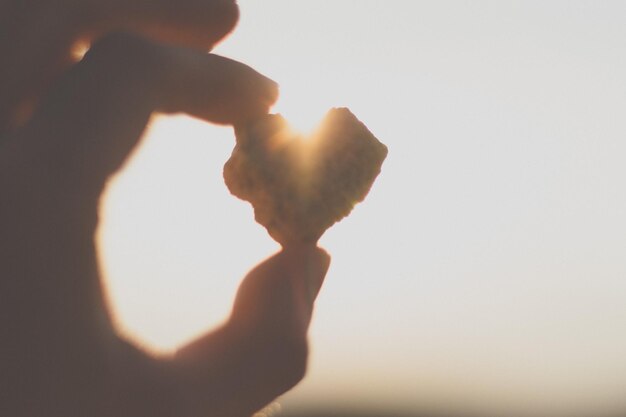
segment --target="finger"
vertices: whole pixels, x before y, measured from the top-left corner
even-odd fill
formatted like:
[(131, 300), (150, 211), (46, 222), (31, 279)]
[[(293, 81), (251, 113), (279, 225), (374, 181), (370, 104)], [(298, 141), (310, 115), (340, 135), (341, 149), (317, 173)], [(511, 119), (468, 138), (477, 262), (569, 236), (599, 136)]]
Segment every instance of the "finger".
[(278, 85), (273, 81), (260, 74), (248, 66), (227, 58), (211, 54), (202, 54), (185, 48), (169, 48), (167, 61), (173, 65), (166, 69), (164, 75), (166, 80), (162, 87), (159, 110), (170, 113), (183, 111), (189, 114), (215, 123), (232, 125), (253, 119), (266, 113), (278, 97)]
[[(188, 113), (216, 123), (231, 124), (256, 117), (267, 112), (277, 95), (276, 84), (247, 66), (228, 59), (187, 49), (162, 46), (133, 35), (118, 34), (110, 36), (96, 44), (83, 60), (69, 71), (44, 101), (26, 130), (26, 134), (32, 137), (31, 149), (37, 149), (41, 165), (60, 176), (59, 182), (66, 187), (78, 185), (89, 188), (102, 187), (108, 176), (118, 169), (137, 142), (152, 112), (156, 110)], [(101, 189), (91, 190), (97, 194)]]
[(210, 49), (234, 28), (239, 18), (239, 8), (234, 0), (117, 0), (106, 2), (98, 2), (91, 13), (96, 21), (95, 27), (107, 32), (113, 29), (130, 31), (143, 34), (162, 41), (205, 49)]
[(329, 267), (330, 257), (325, 251), (313, 245), (305, 245), (298, 247), (291, 247), (282, 251), (259, 265), (246, 276), (239, 289), (230, 319), (237, 325), (255, 332), (284, 339), (302, 340), (306, 338), (306, 334), (311, 318), (314, 302), (321, 287)]
[(326, 252), (312, 245), (285, 250), (262, 263), (247, 275), (239, 290), (232, 315), (227, 324), (218, 330), (181, 349), (176, 355), (175, 362), (182, 376), (180, 385), (188, 402), (198, 414), (233, 415), (249, 415), (292, 387), (305, 375), (308, 351), (306, 336), (313, 305), (309, 292), (311, 285), (316, 293), (328, 269), (330, 258)]
[(88, 42), (114, 30), (124, 30), (139, 33), (170, 43), (205, 49), (211, 48), (235, 27), (239, 15), (236, 3), (231, 0), (120, 0), (110, 1), (89, 0), (67, 4), (61, 8), (54, 2), (25, 1), (0, 3), (0, 56), (4, 60), (0, 70), (0, 135), (13, 130), (30, 116), (29, 109), (46, 88), (76, 59), (72, 55), (72, 49), (80, 39)]

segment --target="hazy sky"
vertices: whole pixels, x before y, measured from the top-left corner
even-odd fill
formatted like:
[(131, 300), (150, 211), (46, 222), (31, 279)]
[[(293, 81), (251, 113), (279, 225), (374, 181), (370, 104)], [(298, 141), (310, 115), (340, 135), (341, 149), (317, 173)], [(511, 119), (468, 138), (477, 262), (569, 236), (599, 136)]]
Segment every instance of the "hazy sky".
[[(331, 106), (348, 106), (389, 148), (390, 154), (368, 199), (350, 217), (327, 232), (321, 243), (335, 257), (318, 302), (312, 333), (313, 352), (308, 379), (282, 400), (286, 403), (353, 404), (420, 409), (427, 406), (514, 407), (539, 411), (623, 406), (626, 381), (626, 138), (626, 1), (513, 1), (319, 0), (312, 2), (288, 0), (240, 0), (242, 17), (239, 29), (216, 52), (244, 61), (281, 83), (282, 99), (276, 109), (299, 124), (312, 124)], [(156, 121), (144, 144), (123, 173), (111, 185), (104, 207), (101, 245), (103, 262), (121, 325), (149, 347), (168, 350), (224, 319), (238, 282), (249, 268), (278, 249), (263, 229), (254, 223), (251, 207), (227, 194), (220, 172), (235, 142), (231, 131), (178, 117)]]

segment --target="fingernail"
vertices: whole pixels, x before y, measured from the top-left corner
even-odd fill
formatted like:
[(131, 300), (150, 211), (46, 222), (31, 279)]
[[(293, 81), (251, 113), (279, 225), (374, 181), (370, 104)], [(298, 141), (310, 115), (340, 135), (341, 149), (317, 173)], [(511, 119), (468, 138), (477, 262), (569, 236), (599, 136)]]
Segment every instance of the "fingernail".
[(272, 103), (276, 101), (278, 98), (280, 90), (280, 88), (279, 84), (274, 81), (273, 80), (266, 77), (267, 82), (266, 83), (266, 91), (268, 98)]
[(329, 254), (323, 249), (318, 247), (316, 255), (319, 259), (316, 261), (319, 266), (319, 272), (325, 275), (327, 272), (330, 266), (331, 258)]
[(319, 292), (329, 268), (330, 264), (330, 257), (327, 252), (319, 248), (314, 248), (317, 250), (309, 252), (305, 264), (305, 268), (307, 291), (307, 297), (309, 302), (313, 303)]
[(306, 273), (309, 278), (322, 278), (326, 273), (329, 267), (330, 263), (330, 257), (323, 249), (317, 248), (308, 250), (304, 256), (303, 263)]

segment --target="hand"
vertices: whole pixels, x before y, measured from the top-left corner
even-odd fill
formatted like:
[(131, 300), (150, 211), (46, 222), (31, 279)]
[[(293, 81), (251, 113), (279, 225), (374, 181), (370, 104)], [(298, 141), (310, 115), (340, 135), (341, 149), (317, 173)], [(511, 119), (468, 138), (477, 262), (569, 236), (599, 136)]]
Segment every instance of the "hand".
[[(231, 30), (237, 19), (237, 7), (229, 1), (203, 0), (112, 1), (106, 2), (66, 0), (63, 13), (49, 14), (53, 7), (41, 0), (0, 1), (0, 28), (8, 33), (0, 37), (0, 92), (0, 204), (0, 416), (195, 416), (246, 417), (295, 384), (304, 374), (307, 351), (306, 336), (314, 301), (329, 264), (329, 256), (314, 246), (288, 248), (261, 264), (243, 280), (230, 318), (224, 325), (169, 357), (152, 357), (116, 335), (103, 298), (93, 237), (97, 224), (98, 199), (108, 178), (121, 166), (138, 141), (152, 111), (185, 112), (214, 123), (233, 124), (265, 114), (277, 96), (277, 85), (243, 64), (193, 49), (212, 45)], [(66, 58), (74, 42), (84, 36), (97, 39), (83, 60), (76, 63)], [(144, 35), (113, 34), (100, 37), (96, 35), (118, 27)]]
[(145, 35), (149, 38), (206, 50), (210, 48), (232, 30), (238, 20), (238, 9), (234, 0), (55, 0), (0, 0), (0, 55), (2, 59), (0, 72), (0, 136), (27, 119), (38, 98), (56, 79), (60, 74), (77, 60), (72, 51), (77, 44), (89, 43), (107, 33), (116, 32), (130, 32)]

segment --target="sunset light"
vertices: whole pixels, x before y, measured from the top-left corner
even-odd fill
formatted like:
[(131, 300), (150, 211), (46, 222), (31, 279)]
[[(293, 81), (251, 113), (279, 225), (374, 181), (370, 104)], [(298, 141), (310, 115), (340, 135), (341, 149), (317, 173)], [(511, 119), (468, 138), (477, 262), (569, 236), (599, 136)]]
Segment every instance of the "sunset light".
[[(334, 257), (318, 301), (311, 330), (311, 357), (306, 380), (272, 407), (286, 411), (303, 408), (431, 410), (525, 413), (547, 416), (585, 410), (594, 415), (626, 407), (626, 301), (626, 163), (626, 76), (626, 9), (622, 3), (556, 0), (541, 2), (354, 0), (303, 2), (291, 0), (240, 0), (241, 20), (238, 29), (213, 51), (250, 65), (280, 84), (280, 99), (270, 113), (281, 113), (297, 131), (309, 136), (331, 108), (348, 107), (390, 151), (367, 199), (325, 233), (319, 244)], [(228, 315), (239, 282), (251, 268), (280, 248), (255, 220), (251, 205), (229, 194), (221, 173), (236, 143), (232, 127), (213, 126), (188, 117), (155, 115), (141, 146), (106, 190), (99, 236), (101, 262), (117, 321), (126, 334), (153, 351), (168, 352), (222, 322)]]
[(318, 128), (324, 116), (331, 107), (324, 108), (319, 105), (311, 104), (306, 101), (306, 98), (299, 100), (297, 98), (291, 99), (282, 96), (280, 100), (272, 110), (272, 112), (282, 115), (288, 121), (290, 126), (296, 134), (301, 135), (306, 138), (310, 138), (312, 133)]

